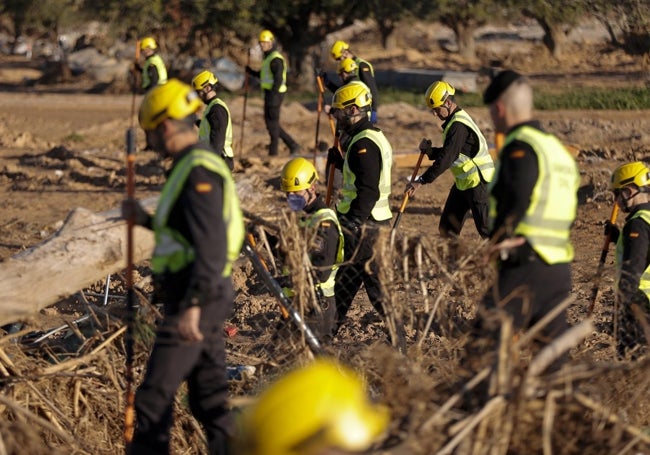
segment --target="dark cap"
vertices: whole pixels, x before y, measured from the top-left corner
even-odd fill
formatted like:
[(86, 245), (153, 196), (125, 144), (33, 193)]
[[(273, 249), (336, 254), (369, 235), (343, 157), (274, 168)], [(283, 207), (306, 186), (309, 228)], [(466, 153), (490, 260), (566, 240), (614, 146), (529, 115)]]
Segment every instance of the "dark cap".
[(486, 104), (490, 104), (496, 100), (513, 82), (523, 77), (521, 74), (511, 70), (503, 70), (496, 75), (491, 81), (489, 85), (486, 89), (483, 95), (483, 102)]

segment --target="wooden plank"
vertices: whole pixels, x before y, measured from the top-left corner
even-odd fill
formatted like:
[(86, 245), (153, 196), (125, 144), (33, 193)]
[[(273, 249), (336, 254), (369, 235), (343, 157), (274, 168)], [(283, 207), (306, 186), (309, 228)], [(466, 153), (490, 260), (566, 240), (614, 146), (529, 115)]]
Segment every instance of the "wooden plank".
[[(117, 209), (96, 214), (84, 208), (77, 208), (68, 215), (60, 229), (45, 241), (0, 263), (0, 303), (0, 326), (27, 318), (32, 314), (84, 288), (110, 274), (126, 268), (126, 224)], [(137, 226), (134, 230), (134, 262), (140, 262), (151, 257), (154, 241), (152, 231)], [(152, 198), (142, 202), (146, 208), (153, 209), (157, 198)]]

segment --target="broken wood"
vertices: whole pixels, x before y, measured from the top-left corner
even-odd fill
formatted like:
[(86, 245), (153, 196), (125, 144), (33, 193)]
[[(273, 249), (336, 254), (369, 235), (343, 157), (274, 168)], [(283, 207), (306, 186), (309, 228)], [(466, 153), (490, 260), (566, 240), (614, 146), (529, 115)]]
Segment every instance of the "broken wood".
[[(118, 272), (125, 267), (126, 247), (126, 222), (121, 217), (119, 209), (99, 213), (95, 213), (83, 208), (77, 208), (68, 214), (61, 228), (45, 241), (13, 256), (0, 264), (0, 303), (0, 325), (6, 324), (26, 319), (38, 311), (62, 299), (71, 295), (110, 274)], [(134, 231), (134, 259), (136, 263), (150, 258), (153, 250), (154, 240), (152, 231), (138, 226)], [(143, 206), (149, 210), (153, 211), (158, 198), (151, 198), (141, 202)]]

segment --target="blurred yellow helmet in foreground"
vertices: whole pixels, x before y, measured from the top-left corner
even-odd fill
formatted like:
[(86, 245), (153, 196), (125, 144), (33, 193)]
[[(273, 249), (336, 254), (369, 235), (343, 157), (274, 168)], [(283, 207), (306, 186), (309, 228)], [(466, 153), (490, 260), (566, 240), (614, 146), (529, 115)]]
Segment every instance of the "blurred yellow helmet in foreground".
[(288, 374), (273, 384), (243, 416), (243, 431), (241, 437), (242, 453), (248, 455), (307, 455), (321, 453), (328, 448), (349, 451), (362, 451), (370, 447), (386, 429), (389, 421), (389, 414), (386, 408), (369, 402), (362, 380), (351, 370), (328, 360), (318, 360), (313, 363)]
[(155, 87), (146, 94), (139, 109), (139, 122), (141, 127), (145, 130), (153, 130), (166, 119), (170, 119), (181, 120), (195, 113), (203, 105), (197, 94), (190, 86), (176, 79), (171, 79), (166, 83)]
[(612, 174), (611, 180), (609, 188), (612, 190), (620, 189), (633, 184), (640, 188), (641, 187), (646, 186), (650, 184), (650, 171), (646, 165), (641, 162), (633, 162), (618, 167)]
[(282, 170), (281, 177), (281, 190), (285, 192), (294, 192), (310, 188), (312, 185), (318, 178), (316, 169), (311, 161), (301, 157), (297, 157), (287, 162)]

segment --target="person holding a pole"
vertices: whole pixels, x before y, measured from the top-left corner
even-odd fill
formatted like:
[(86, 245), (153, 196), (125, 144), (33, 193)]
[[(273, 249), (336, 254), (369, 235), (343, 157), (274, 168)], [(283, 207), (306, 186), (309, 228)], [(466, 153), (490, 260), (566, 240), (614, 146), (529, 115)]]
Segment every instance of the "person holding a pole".
[(226, 454), (234, 429), (227, 402), (228, 389), (223, 324), (232, 312), (234, 295), (231, 279), (232, 265), (241, 250), (244, 234), (243, 218), (230, 170), (221, 157), (206, 144), (198, 143), (194, 126), (201, 101), (192, 87), (173, 78), (165, 84), (155, 87), (144, 97), (139, 112), (139, 121), (156, 152), (174, 161), (152, 217), (137, 202), (129, 201), (123, 205), (123, 215), (154, 231), (155, 247), (151, 261), (153, 273), (164, 302), (164, 319), (158, 328), (144, 378), (135, 395), (136, 427), (129, 454), (170, 454), (170, 429), (172, 425), (174, 397), (180, 385), (187, 380), (189, 408), (205, 430), (210, 454)]
[[(355, 296), (363, 283), (371, 303), (380, 316), (386, 316), (385, 307), (388, 303), (379, 276), (377, 262), (372, 260), (375, 246), (381, 226), (390, 227), (392, 216), (389, 200), (391, 189), (392, 147), (382, 131), (373, 125), (367, 115), (371, 107), (372, 98), (366, 85), (360, 84), (347, 84), (336, 91), (333, 97), (331, 113), (347, 139), (341, 143), (344, 158), (336, 147), (329, 148), (328, 161), (342, 171), (343, 181), (341, 191), (342, 196), (336, 207), (340, 223), (343, 228), (345, 243), (345, 261), (337, 273), (335, 290), (337, 310), (337, 329), (342, 324)], [(402, 350), (406, 350), (404, 329), (401, 319), (396, 317), (399, 321), (393, 335), (392, 344)]]
[(191, 83), (201, 99), (206, 105), (199, 124), (199, 139), (208, 143), (213, 149), (217, 151), (227, 164), (231, 172), (234, 167), (234, 159), (232, 143), (233, 139), (233, 133), (231, 117), (229, 109), (225, 102), (217, 96), (217, 89), (218, 79), (212, 72), (205, 70), (195, 75)]
[[(483, 298), (482, 307), (490, 309), (499, 308), (511, 317), (515, 333), (527, 330), (569, 297), (572, 286), (570, 264), (574, 257), (574, 250), (570, 240), (570, 230), (576, 217), (580, 177), (576, 162), (556, 136), (543, 130), (540, 123), (533, 118), (533, 90), (527, 78), (511, 70), (506, 70), (497, 74), (484, 92), (483, 100), (488, 105), (496, 133), (504, 133), (504, 144), (499, 153), (498, 170), (490, 186), (490, 228), (491, 256), (497, 256), (497, 281)], [(539, 333), (536, 342), (541, 348), (568, 329), (565, 306)], [(565, 355), (555, 361), (555, 367), (567, 359)]]
[(647, 328), (650, 322), (650, 170), (643, 162), (632, 162), (618, 167), (612, 174), (610, 189), (614, 192), (616, 201), (624, 212), (628, 213), (622, 231), (610, 222), (606, 222), (606, 233), (616, 245), (616, 260), (617, 276), (616, 297), (618, 304), (616, 330), (617, 354), (621, 359), (628, 355), (633, 358), (638, 358), (647, 348), (649, 341), (643, 331), (643, 325), (639, 320), (644, 321)]
[(442, 123), (443, 147), (433, 147), (430, 139), (423, 139), (419, 146), (419, 150), (435, 162), (419, 177), (407, 184), (405, 191), (411, 196), (423, 184), (430, 184), (449, 168), (454, 176), (454, 184), (449, 191), (439, 222), (439, 234), (444, 237), (457, 237), (460, 233), (467, 215), (471, 212), (478, 233), (483, 238), (488, 237), (488, 184), (493, 178), (495, 167), (489, 152), (486, 139), (474, 121), (467, 112), (459, 107), (454, 100), (455, 88), (445, 81), (437, 81), (430, 85), (425, 94), (425, 105)]

